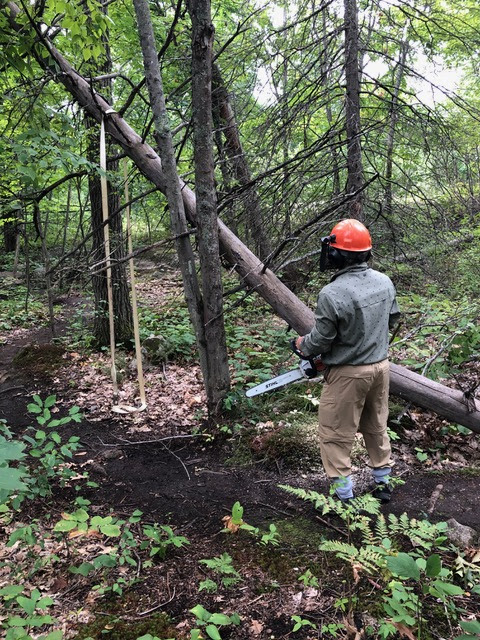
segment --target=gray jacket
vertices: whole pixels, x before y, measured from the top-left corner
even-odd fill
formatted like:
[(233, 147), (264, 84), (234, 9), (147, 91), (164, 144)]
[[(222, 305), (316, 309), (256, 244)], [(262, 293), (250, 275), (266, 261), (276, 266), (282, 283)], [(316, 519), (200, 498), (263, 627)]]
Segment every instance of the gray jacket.
[(321, 355), (324, 363), (329, 366), (345, 364), (358, 365), (379, 362), (387, 358), (389, 339), (389, 328), (393, 328), (400, 316), (394, 287), (389, 277), (368, 267), (367, 263), (347, 267), (337, 272), (319, 294), (315, 316), (315, 325), (308, 335), (302, 341), (301, 348), (305, 355)]

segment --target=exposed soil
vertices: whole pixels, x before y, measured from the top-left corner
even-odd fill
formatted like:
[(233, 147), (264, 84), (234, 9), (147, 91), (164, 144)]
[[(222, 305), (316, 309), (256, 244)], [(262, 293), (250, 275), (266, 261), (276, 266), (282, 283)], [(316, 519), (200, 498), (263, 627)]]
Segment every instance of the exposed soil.
[[(152, 575), (152, 582), (135, 590), (135, 600), (124, 606), (137, 615), (161, 602), (167, 603), (160, 608), (173, 618), (177, 629), (181, 629), (187, 610), (200, 601), (211, 610), (220, 610), (224, 596), (199, 594), (192, 576), (198, 574), (198, 560), (223, 553), (226, 543), (236, 563), (242, 563), (250, 579), (232, 592), (236, 609), (250, 621), (231, 634), (222, 632), (224, 638), (286, 638), (292, 631), (291, 616), (296, 613), (301, 599), (303, 610), (324, 611), (316, 617), (320, 624), (329, 619), (327, 613), (337, 595), (325, 583), (320, 591), (313, 589), (310, 603), (307, 589), (302, 595), (295, 576), (295, 562), (305, 561), (304, 540), (331, 533), (338, 523), (319, 520), (318, 515), (311, 506), (295, 499), (277, 486), (283, 484), (325, 491), (328, 483), (320, 470), (309, 472), (283, 469), (281, 459), (270, 465), (262, 461), (247, 467), (233, 467), (228, 464), (231, 445), (217, 441), (209, 444), (201, 435), (192, 434), (192, 427), (201, 430), (201, 420), (193, 417), (199, 389), (170, 398), (171, 405), (186, 405), (181, 418), (163, 419), (147, 416), (108, 416), (108, 408), (92, 406), (83, 422), (67, 429), (80, 437), (85, 450), (76, 458), (100, 486), (81, 494), (91, 500), (92, 508), (127, 515), (140, 508), (147, 520), (170, 524), (192, 542), (189, 554), (178, 552), (174, 563)], [(29, 331), (19, 330), (8, 335), (0, 347), (0, 416), (13, 430), (21, 430), (31, 422), (25, 407), (34, 393), (44, 396), (54, 393), (68, 406), (76, 402), (85, 389), (66, 383), (68, 375), (58, 374), (58, 366), (69, 368), (76, 357), (57, 344), (52, 344), (50, 329), (42, 328)], [(404, 485), (397, 488), (393, 500), (383, 511), (438, 520), (452, 518), (478, 529), (480, 525), (479, 477), (469, 475), (458, 464), (429, 470), (411, 462), (406, 457), (399, 465)], [(233, 538), (225, 543), (222, 518), (229, 513), (237, 499), (243, 504), (245, 521), (257, 527), (276, 521), (285, 531), (291, 527), (294, 537), (291, 545), (275, 561), (266, 550), (259, 550), (255, 563), (246, 555), (241, 538)], [(127, 615), (117, 637), (112, 630), (111, 638), (134, 638), (140, 627), (130, 632)], [(304, 629), (294, 635), (299, 639), (319, 637)], [(174, 365), (164, 375), (173, 377), (172, 386), (181, 367)], [(87, 635), (103, 638), (104, 624), (99, 631), (90, 628)], [(287, 588), (280, 590), (272, 587), (272, 575)], [(67, 494), (55, 495), (59, 512)], [(67, 304), (71, 310), (79, 301), (72, 298)], [(360, 488), (368, 482), (360, 473)], [(84, 638), (79, 625), (77, 638)], [(105, 378), (97, 386), (109, 385)], [(472, 450), (473, 459), (477, 459), (477, 452)], [(161, 376), (161, 369), (152, 376)]]

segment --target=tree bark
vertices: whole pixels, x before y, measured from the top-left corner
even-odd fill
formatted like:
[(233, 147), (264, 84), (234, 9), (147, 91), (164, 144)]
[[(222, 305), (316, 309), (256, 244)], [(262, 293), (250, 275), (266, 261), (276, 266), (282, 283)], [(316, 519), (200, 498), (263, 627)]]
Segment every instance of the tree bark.
[(401, 84), (405, 70), (405, 64), (408, 52), (408, 37), (409, 21), (405, 25), (400, 47), (399, 59), (394, 74), (394, 90), (391, 103), (390, 112), (390, 117), (386, 140), (386, 157), (385, 180), (384, 207), (384, 213), (387, 220), (391, 220), (392, 210), (392, 201), (393, 199), (392, 190), (393, 159), (394, 141), (397, 121), (398, 117), (397, 109)]
[[(109, 223), (112, 284), (113, 298), (115, 342), (127, 345), (132, 340), (133, 332), (133, 318), (125, 263), (122, 261), (125, 255), (125, 246), (122, 225), (122, 215), (116, 215), (111, 218)], [(94, 265), (104, 266), (106, 257), (105, 252), (100, 175), (90, 175), (88, 180), (92, 233), (92, 260)], [(96, 268), (92, 279), (92, 287), (94, 295), (94, 306), (95, 310), (93, 332), (97, 346), (108, 346), (110, 342), (110, 331), (108, 315), (106, 271)], [(98, 127), (89, 117), (89, 139), (87, 149), (87, 157), (93, 164), (98, 164), (100, 137)], [(118, 210), (120, 203), (118, 192), (108, 183), (108, 203), (109, 213)], [(110, 161), (107, 165), (108, 170), (115, 171), (118, 167), (118, 161), (113, 164)]]
[[(161, 157), (161, 161), (153, 149), (148, 147), (147, 156), (141, 164), (148, 163), (140, 169), (144, 174), (151, 173), (148, 168), (153, 161), (155, 179), (154, 183), (159, 186), (167, 198), (170, 214), (172, 231), (175, 237), (185, 295), (191, 321), (195, 332), (204, 382), (206, 386), (209, 376), (203, 313), (203, 304), (196, 273), (195, 260), (187, 229), (184, 202), (182, 198), (182, 186), (178, 177), (172, 136), (167, 112), (150, 11), (147, 0), (134, 0), (134, 4), (144, 64), (145, 74), (154, 121), (155, 137)], [(139, 157), (138, 153), (145, 145), (129, 127), (120, 137), (130, 150), (129, 155), (138, 164)], [(123, 124), (121, 117), (113, 115), (110, 123), (116, 130), (118, 118)], [(131, 156), (132, 147), (138, 150)]]
[(213, 417), (220, 415), (223, 405), (223, 400), (230, 387), (230, 382), (223, 310), (223, 292), (219, 246), (214, 168), (212, 106), (212, 59), (214, 28), (211, 19), (210, 0), (188, 0), (187, 5), (192, 23), (192, 95), (196, 204), (197, 235), (202, 279), (203, 315), (208, 373), (205, 383), (209, 415)]
[(18, 222), (15, 220), (8, 220), (3, 223), (4, 249), (6, 253), (11, 253), (15, 251), (17, 243), (18, 227)]
[[(363, 171), (360, 134), (360, 92), (359, 69), (358, 26), (358, 13), (356, 0), (344, 0), (345, 59), (345, 70), (346, 90), (345, 103), (347, 150), (347, 184), (346, 191), (348, 195), (361, 189), (363, 182)], [(364, 222), (363, 206), (363, 191), (359, 193), (349, 204), (349, 216)]]
[[(166, 179), (160, 158), (118, 114), (104, 115), (112, 107), (98, 94), (93, 95), (89, 83), (77, 72), (69, 64), (50, 42), (43, 40), (43, 44), (50, 52), (50, 58), (44, 58), (38, 53), (37, 60), (39, 64), (53, 73), (56, 81), (61, 82), (83, 108), (98, 121), (105, 116), (107, 132), (123, 147), (125, 152), (135, 163), (141, 172), (161, 190), (166, 191)], [(310, 331), (314, 324), (314, 313), (302, 302), (268, 269), (263, 272), (263, 263), (218, 219), (220, 247), (224, 256), (234, 267), (247, 286), (257, 291), (280, 317), (284, 319), (297, 333), (303, 335)], [(412, 400), (412, 386), (415, 390), (415, 401), (418, 406), (431, 410), (439, 415), (468, 427), (474, 431), (480, 433), (480, 401), (475, 401), (475, 411), (469, 413), (461, 392), (432, 381), (401, 366), (390, 364), (390, 389), (393, 394)], [(179, 182), (186, 213), (193, 218), (195, 214), (195, 195), (184, 182)], [(24, 28), (14, 21), (19, 9), (12, 3), (8, 3), (6, 11), (11, 27), (21, 32)], [(4, 0), (0, 0), (0, 7), (6, 7)]]

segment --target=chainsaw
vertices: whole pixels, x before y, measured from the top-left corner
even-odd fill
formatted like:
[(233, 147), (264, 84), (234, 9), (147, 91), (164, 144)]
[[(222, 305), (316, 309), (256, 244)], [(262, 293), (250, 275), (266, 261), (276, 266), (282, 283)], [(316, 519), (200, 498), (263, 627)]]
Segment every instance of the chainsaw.
[(252, 397), (274, 390), (281, 388), (291, 383), (304, 379), (311, 379), (316, 377), (320, 371), (324, 371), (327, 367), (323, 363), (320, 356), (314, 357), (306, 357), (297, 349), (293, 340), (291, 344), (292, 349), (301, 359), (297, 367), (294, 369), (262, 383), (247, 390), (246, 397)]

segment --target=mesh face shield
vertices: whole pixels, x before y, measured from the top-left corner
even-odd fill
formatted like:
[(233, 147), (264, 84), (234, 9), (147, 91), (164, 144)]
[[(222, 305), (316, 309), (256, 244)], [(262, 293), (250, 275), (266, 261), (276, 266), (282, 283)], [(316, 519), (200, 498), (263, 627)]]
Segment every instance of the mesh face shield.
[(320, 263), (320, 271), (323, 272), (327, 270), (330, 267), (329, 262), (330, 244), (336, 240), (336, 235), (326, 236), (321, 238), (321, 242), (322, 244), (321, 248)]

